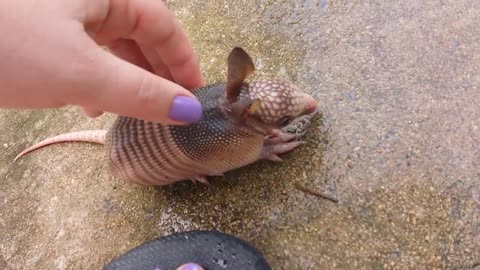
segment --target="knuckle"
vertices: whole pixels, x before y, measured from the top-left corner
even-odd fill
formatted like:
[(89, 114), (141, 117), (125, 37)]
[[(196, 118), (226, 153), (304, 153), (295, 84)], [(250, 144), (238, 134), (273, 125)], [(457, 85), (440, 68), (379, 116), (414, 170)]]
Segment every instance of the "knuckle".
[(161, 29), (164, 30), (160, 33), (156, 39), (152, 41), (153, 45), (161, 47), (162, 46), (169, 43), (170, 40), (173, 40), (177, 33), (177, 27), (172, 22), (168, 21), (167, 21), (164, 28)]

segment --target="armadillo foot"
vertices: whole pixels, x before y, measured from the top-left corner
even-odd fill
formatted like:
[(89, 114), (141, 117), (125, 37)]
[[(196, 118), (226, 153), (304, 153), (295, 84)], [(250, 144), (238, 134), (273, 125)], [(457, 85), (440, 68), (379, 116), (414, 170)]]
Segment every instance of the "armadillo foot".
[(209, 185), (209, 182), (207, 178), (209, 176), (221, 176), (225, 175), (223, 173), (219, 173), (213, 172), (214, 173), (210, 173), (207, 175), (202, 175), (196, 176), (192, 178), (191, 179), (193, 183), (199, 182), (206, 185)]
[(295, 134), (290, 134), (283, 132), (279, 130), (276, 130), (272, 135), (266, 136), (264, 141), (265, 145), (271, 145), (288, 142), (291, 141), (297, 137)]
[(209, 184), (208, 180), (206, 176), (196, 176), (192, 178), (191, 179), (193, 183), (199, 182), (206, 185), (210, 185)]
[(264, 158), (271, 161), (279, 162), (283, 162), (283, 158), (282, 160), (277, 154), (272, 154)]
[(306, 143), (303, 141), (295, 141), (293, 142), (279, 143), (272, 145), (265, 145), (263, 149), (261, 154), (260, 159), (265, 159), (279, 162), (283, 160), (277, 155), (289, 152), (302, 145)]

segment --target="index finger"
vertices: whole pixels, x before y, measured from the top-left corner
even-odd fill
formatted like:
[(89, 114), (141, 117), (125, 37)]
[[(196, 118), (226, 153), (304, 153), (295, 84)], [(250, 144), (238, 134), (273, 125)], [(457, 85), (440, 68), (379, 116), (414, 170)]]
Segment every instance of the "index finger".
[(134, 10), (134, 21), (137, 23), (130, 34), (131, 38), (135, 40), (140, 44), (151, 47), (158, 53), (165, 65), (169, 70), (175, 82), (188, 89), (191, 89), (203, 86), (204, 82), (202, 77), (198, 60), (194, 53), (192, 45), (174, 14), (166, 7), (163, 1), (153, 0), (144, 0), (142, 1), (130, 1), (130, 5)]

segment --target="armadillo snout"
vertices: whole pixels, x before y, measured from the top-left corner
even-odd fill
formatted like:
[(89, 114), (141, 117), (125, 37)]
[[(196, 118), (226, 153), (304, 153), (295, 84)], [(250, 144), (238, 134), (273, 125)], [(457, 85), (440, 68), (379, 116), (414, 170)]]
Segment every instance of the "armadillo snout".
[(303, 114), (309, 114), (315, 112), (317, 109), (317, 101), (311, 96), (303, 93), (302, 102), (303, 106), (304, 104), (304, 109)]

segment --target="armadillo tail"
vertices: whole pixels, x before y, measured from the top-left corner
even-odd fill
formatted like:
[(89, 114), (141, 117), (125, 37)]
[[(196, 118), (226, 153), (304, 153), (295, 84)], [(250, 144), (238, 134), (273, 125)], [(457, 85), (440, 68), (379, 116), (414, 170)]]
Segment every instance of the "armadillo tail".
[(15, 161), (22, 156), (28, 153), (48, 145), (57, 143), (70, 142), (87, 142), (101, 144), (105, 144), (105, 141), (107, 130), (85, 130), (87, 131), (82, 131), (70, 133), (62, 134), (46, 139), (22, 151), (14, 160)]

